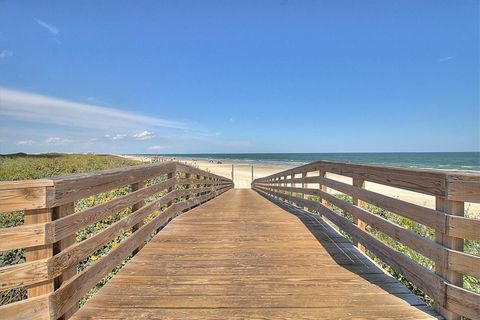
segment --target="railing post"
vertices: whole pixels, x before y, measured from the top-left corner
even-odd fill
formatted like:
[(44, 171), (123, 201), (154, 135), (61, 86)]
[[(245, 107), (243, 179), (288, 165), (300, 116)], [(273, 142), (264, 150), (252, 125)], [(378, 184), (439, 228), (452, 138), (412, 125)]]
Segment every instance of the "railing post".
[[(53, 213), (53, 219), (58, 219), (74, 214), (75, 209), (74, 202), (71, 202), (64, 205), (59, 206), (54, 208)], [(67, 281), (71, 278), (76, 275), (77, 271), (77, 266), (75, 265), (66, 270), (64, 270), (60, 276), (55, 279), (54, 285), (55, 289), (59, 288), (63, 283)], [(65, 238), (54, 244), (53, 251), (54, 249), (54, 254), (57, 254), (64, 250), (76, 242), (74, 234)], [(68, 319), (79, 309), (79, 305), (77, 302), (73, 307), (66, 312), (62, 317), (62, 319)]]
[[(186, 172), (185, 177), (186, 179), (190, 179), (191, 178), (191, 174), (187, 173)], [(185, 188), (186, 189), (190, 189), (191, 187), (191, 183), (188, 183)], [(188, 201), (190, 199), (190, 195), (186, 195), (185, 197), (185, 201)]]
[[(167, 174), (167, 180), (177, 176), (177, 168), (173, 173), (171, 172)], [(177, 184), (174, 185), (174, 186), (167, 189), (167, 194), (174, 191), (177, 187)], [(173, 201), (174, 200), (170, 201), (166, 204), (166, 208), (168, 208), (173, 205)], [(160, 228), (156, 230), (156, 233), (160, 232), (161, 228)], [(178, 213), (175, 213), (175, 217), (176, 216), (180, 213), (176, 212)], [(170, 218), (173, 219), (173, 218), (174, 217)]]
[[(203, 181), (201, 182), (203, 182), (201, 186), (202, 190), (203, 189), (205, 188), (207, 184), (206, 185), (206, 181), (208, 181), (208, 177), (207, 176), (203, 176), (202, 179)], [(206, 195), (206, 191), (203, 191), (201, 195), (203, 196)]]
[[(354, 178), (353, 179), (353, 186), (364, 189), (363, 188), (365, 187), (365, 183), (364, 179), (356, 177)], [(352, 199), (353, 205), (355, 205), (361, 208), (365, 208), (365, 202), (352, 195)], [(365, 231), (365, 222), (359, 219), (354, 217), (354, 222), (357, 226), (359, 228)], [(360, 251), (365, 252), (365, 247), (361, 244), (357, 242), (355, 242), (356, 245)]]
[[(322, 184), (323, 183), (319, 183), (319, 189), (324, 192), (327, 192), (327, 186)], [(328, 207), (328, 202), (320, 196), (319, 199), (323, 206)], [(320, 169), (319, 172), (319, 176), (323, 178), (327, 177), (326, 176), (326, 171)]]
[[(304, 189), (308, 188), (308, 184), (305, 181), (305, 180), (307, 176), (307, 172), (302, 172), (302, 183), (301, 185), (302, 189)], [(306, 190), (303, 190), (302, 195), (303, 200), (304, 199), (308, 199), (308, 195), (304, 192)], [(308, 208), (306, 207), (304, 207), (304, 210), (308, 210)]]
[(213, 185), (213, 189), (212, 187), (214, 193), (215, 193), (216, 196), (219, 188), (220, 179), (216, 177), (212, 180), (214, 181)]
[[(205, 188), (209, 188), (207, 187), (212, 185), (209, 184), (212, 179), (211, 177), (205, 177), (205, 181), (206, 180), (204, 185), (202, 186)], [(210, 196), (212, 195), (211, 191), (205, 191), (205, 195), (209, 195)], [(205, 202), (209, 200), (212, 199), (207, 197), (208, 200), (205, 201)], [(215, 196), (216, 198), (216, 195)]]
[[(142, 182), (135, 183), (131, 185), (132, 191), (132, 192), (141, 189), (145, 186), (145, 181), (140, 181)], [(135, 203), (132, 207), (132, 212), (133, 212), (139, 209), (144, 206), (145, 203), (143, 199), (137, 203)], [(135, 232), (143, 226), (144, 222), (142, 221), (132, 227), (132, 232)], [(143, 247), (143, 244), (136, 249), (131, 253), (134, 255)]]
[[(295, 180), (295, 173), (293, 173), (290, 175), (290, 179), (292, 180), (290, 183), (290, 188), (293, 188), (291, 189), (295, 188), (295, 184), (293, 180), (294, 178)], [(294, 195), (294, 191), (292, 189), (290, 192), (290, 196), (293, 196)]]
[[(281, 181), (282, 177), (278, 176), (280, 177), (277, 177), (277, 181), (276, 186), (281, 187), (282, 185)], [(283, 190), (275, 190), (279, 193), (283, 193)], [(274, 196), (275, 199), (279, 199), (279, 196)]]
[[(24, 225), (31, 224), (43, 223), (52, 221), (52, 210), (47, 208), (41, 208), (43, 209), (25, 210), (24, 213)], [(53, 257), (53, 245), (40, 245), (42, 246), (31, 247), (26, 249), (26, 261), (28, 262)], [(54, 280), (49, 280), (29, 286), (27, 290), (28, 298), (32, 298), (55, 291), (54, 290)]]
[[(196, 198), (200, 196), (200, 191), (198, 189), (200, 188), (201, 184), (197, 183), (196, 185), (197, 193), (195, 195)], [(196, 179), (199, 180), (201, 179), (201, 176), (199, 174), (195, 174)]]
[[(436, 210), (444, 212), (450, 215), (460, 216), (464, 216), (464, 202), (450, 200), (440, 197), (436, 197)], [(435, 232), (435, 241), (445, 247), (459, 251), (464, 251), (464, 239), (449, 236), (444, 233), (445, 230), (437, 230)], [(435, 272), (450, 283), (462, 287), (463, 285), (463, 278), (462, 274), (456, 272), (448, 269), (448, 261), (443, 261), (443, 265), (435, 264)], [(461, 316), (453, 312), (446, 309), (437, 303), (436, 306), (437, 311), (441, 314), (448, 320), (456, 319), (461, 319)], [(447, 255), (442, 259), (448, 259)]]

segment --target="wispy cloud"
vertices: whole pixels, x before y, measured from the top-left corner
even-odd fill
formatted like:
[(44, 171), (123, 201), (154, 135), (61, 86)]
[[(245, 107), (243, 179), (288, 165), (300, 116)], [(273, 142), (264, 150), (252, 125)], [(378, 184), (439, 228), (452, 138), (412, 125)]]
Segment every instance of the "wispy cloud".
[(127, 136), (127, 134), (118, 134), (110, 135), (112, 134), (107, 134), (106, 133), (105, 138), (112, 140), (121, 140), (126, 138)]
[(116, 135), (112, 137), (112, 140), (119, 140), (123, 139), (127, 137), (127, 134), (116, 134)]
[(19, 145), (33, 145), (35, 142), (32, 140), (20, 140), (22, 141), (17, 141), (16, 144)]
[(143, 130), (147, 128), (159, 127), (179, 129), (186, 129), (185, 125), (181, 123), (150, 116), (146, 116), (111, 108), (103, 107), (91, 104), (80, 103), (21, 91), (12, 90), (0, 87), (0, 115), (9, 118), (34, 123), (41, 123), (62, 125), (77, 128), (86, 128), (107, 131), (117, 131), (123, 132)]
[(133, 139), (134, 138), (137, 140), (148, 140), (153, 138), (154, 136), (152, 132), (146, 131), (144, 131), (133, 135)]
[(73, 140), (65, 138), (55, 137), (50, 137), (46, 139), (45, 139), (44, 143), (48, 145), (63, 145), (68, 144), (73, 142)]
[(13, 52), (12, 52), (8, 50), (1, 50), (0, 53), (0, 59), (5, 59), (13, 56)]
[(53, 35), (55, 36), (59, 34), (60, 30), (55, 26), (44, 21), (36, 18), (34, 18), (37, 24), (41, 26), (47, 30)]
[(164, 149), (164, 147), (160, 145), (155, 145), (151, 146), (147, 149), (154, 150), (159, 150)]
[(454, 59), (454, 56), (449, 56), (445, 57), (437, 59), (437, 60), (439, 63), (448, 61)]

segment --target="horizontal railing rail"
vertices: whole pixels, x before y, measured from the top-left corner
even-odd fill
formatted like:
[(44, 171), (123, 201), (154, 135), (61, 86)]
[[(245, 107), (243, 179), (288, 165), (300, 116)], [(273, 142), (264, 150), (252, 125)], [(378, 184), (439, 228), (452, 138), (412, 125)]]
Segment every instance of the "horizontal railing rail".
[[(106, 276), (127, 258), (135, 253), (157, 232), (174, 217), (223, 193), (233, 187), (233, 182), (227, 178), (176, 162), (143, 165), (40, 180), (5, 182), (0, 182), (0, 214), (15, 211), (23, 211), (23, 225), (0, 228), (0, 251), (24, 249), (26, 262), (0, 267), (0, 292), (26, 287), (28, 298), (0, 306), (0, 319), (48, 319), (69, 318), (78, 308), (79, 301)], [(96, 261), (92, 261), (93, 254), (107, 246), (107, 251)], [(85, 208), (75, 211), (75, 205), (91, 201)], [(89, 259), (87, 266), (77, 273), (77, 267)], [(95, 230), (85, 237), (82, 230)]]
[[(464, 217), (465, 207), (464, 202), (480, 203), (480, 174), (417, 169), (395, 168), (380, 166), (319, 161), (256, 179), (252, 183), (252, 188), (268, 197), (287, 202), (321, 215), (351, 237), (362, 251), (367, 250), (383, 262), (393, 268), (435, 301), (437, 310), (448, 319), (454, 319), (463, 316), (475, 319), (480, 318), (480, 294), (463, 287), (464, 275), (480, 279), (480, 256), (464, 252), (464, 240), (480, 241), (480, 219)], [(436, 208), (430, 208), (389, 196), (379, 192), (365, 189), (365, 181), (386, 186), (415, 192), (435, 197)], [(398, 216), (406, 218), (434, 231), (434, 239), (420, 234), (368, 209), (368, 204), (393, 213)], [(378, 236), (378, 232), (431, 260), (434, 268), (430, 269), (388, 244)], [(339, 181), (329, 176), (336, 175), (346, 177)], [(350, 196), (350, 200), (344, 196), (339, 196), (334, 193)]]

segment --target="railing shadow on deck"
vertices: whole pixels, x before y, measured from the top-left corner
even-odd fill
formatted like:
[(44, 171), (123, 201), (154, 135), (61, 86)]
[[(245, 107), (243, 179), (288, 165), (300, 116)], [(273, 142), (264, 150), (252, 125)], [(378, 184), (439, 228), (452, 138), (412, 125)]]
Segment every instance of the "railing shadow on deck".
[(430, 314), (435, 315), (442, 319), (444, 319), (434, 312), (432, 308), (419, 298), (415, 296), (407, 287), (402, 284), (398, 283), (398, 286), (392, 286), (397, 280), (388, 274), (380, 267), (366, 256), (359, 250), (346, 238), (342, 235), (321, 217), (321, 216), (302, 209), (289, 203), (281, 201), (257, 189), (256, 192), (279, 207), (297, 217), (317, 240), (324, 249), (339, 266), (361, 277), (370, 283), (382, 289), (389, 294), (393, 295), (403, 300), (413, 307)]
[[(480, 239), (480, 219), (465, 217), (465, 202), (480, 203), (480, 173), (421, 169), (403, 168), (324, 161), (319, 161), (253, 180), (252, 185), (253, 189), (280, 203), (291, 203), (300, 208), (319, 214), (349, 236), (362, 253), (367, 250), (429, 296), (435, 303), (435, 309), (447, 319), (459, 319), (463, 317), (480, 320), (480, 294), (464, 285), (464, 278), (480, 279), (480, 256), (464, 252), (465, 243), (478, 243)], [(435, 198), (435, 208), (426, 207), (365, 188), (365, 182), (411, 191)], [(421, 264), (398, 248), (406, 248), (429, 264)], [(378, 214), (370, 210), (370, 205), (386, 214)], [(431, 230), (423, 233), (414, 230), (410, 225), (418, 226), (419, 230)], [(397, 223), (398, 219), (405, 219), (407, 226)], [(345, 178), (341, 181), (331, 178), (331, 174), (336, 177), (341, 176)], [(342, 195), (338, 198), (334, 193)], [(392, 244), (399, 245), (395, 248)]]

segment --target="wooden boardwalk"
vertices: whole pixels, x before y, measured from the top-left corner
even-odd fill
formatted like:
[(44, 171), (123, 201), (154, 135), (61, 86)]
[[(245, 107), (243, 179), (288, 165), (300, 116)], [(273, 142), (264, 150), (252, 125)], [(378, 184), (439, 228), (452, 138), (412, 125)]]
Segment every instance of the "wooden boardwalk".
[(395, 279), (385, 274), (344, 238), (322, 220), (297, 209), (283, 208), (249, 189), (234, 189), (176, 218), (169, 224), (150, 242), (112, 279), (74, 315), (73, 319), (119, 319), (123, 318), (152, 319), (295, 319), (370, 318), (423, 319), (437, 317), (430, 309)]

